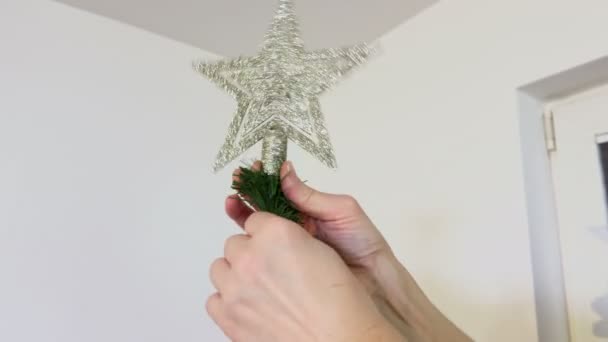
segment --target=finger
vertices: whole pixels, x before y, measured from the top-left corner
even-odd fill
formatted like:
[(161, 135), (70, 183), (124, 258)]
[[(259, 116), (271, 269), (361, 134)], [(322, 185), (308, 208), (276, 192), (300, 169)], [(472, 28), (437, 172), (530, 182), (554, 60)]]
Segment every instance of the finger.
[(302, 212), (316, 219), (327, 220), (337, 219), (339, 215), (347, 214), (352, 215), (354, 210), (361, 211), (356, 202), (352, 197), (341, 195), (337, 195), (320, 192), (306, 185), (298, 176), (291, 162), (285, 162), (281, 169), (282, 189), (288, 199)]
[[(240, 180), (240, 176), (242, 172), (241, 168), (236, 168), (232, 174), (232, 182), (237, 182)], [(258, 160), (259, 161), (255, 161), (251, 166), (250, 169), (256, 171), (260, 171), (262, 168), (262, 162)]]
[(241, 199), (240, 199), (235, 195), (230, 196), (226, 199), (225, 206), (225, 210), (228, 216), (233, 220), (242, 228), (244, 227), (244, 224), (247, 219), (252, 213), (253, 211), (244, 204)]
[(258, 234), (266, 228), (276, 227), (279, 225), (286, 224), (286, 220), (275, 215), (265, 212), (258, 212), (251, 214), (244, 224), (244, 229), (250, 236), (254, 236)]
[(224, 256), (228, 261), (229, 263), (233, 263), (238, 257), (246, 247), (247, 244), (250, 238), (249, 236), (240, 234), (242, 235), (235, 235), (227, 239), (225, 243), (224, 252)]
[(223, 301), (221, 296), (219, 293), (215, 293), (208, 298), (206, 304), (206, 310), (209, 315), (221, 329), (222, 325), (223, 326), (226, 319), (225, 318)]
[(252, 165), (251, 169), (255, 171), (261, 171), (262, 169), (262, 162), (258, 160), (259, 161), (255, 161)]
[(238, 181), (241, 173), (242, 172), (240, 168), (238, 168), (234, 170), (232, 174), (232, 181), (233, 183)]
[(237, 336), (234, 335), (238, 332), (238, 326), (236, 326), (228, 310), (226, 305), (225, 300), (220, 293), (215, 293), (209, 297), (206, 303), (206, 309), (209, 315), (216, 324), (223, 332), (229, 340), (233, 341), (237, 341)]
[(228, 282), (230, 271), (230, 265), (228, 261), (224, 258), (219, 258), (214, 261), (210, 267), (210, 272), (209, 276), (212, 283), (216, 290), (220, 292), (225, 289)]

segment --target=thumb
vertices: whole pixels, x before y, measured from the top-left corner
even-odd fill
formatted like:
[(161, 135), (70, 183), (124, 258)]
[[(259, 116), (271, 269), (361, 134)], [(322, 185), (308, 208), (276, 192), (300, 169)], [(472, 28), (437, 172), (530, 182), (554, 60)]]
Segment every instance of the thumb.
[(348, 196), (329, 194), (317, 191), (304, 183), (298, 176), (291, 162), (285, 162), (281, 169), (281, 181), (282, 189), (287, 198), (295, 205), (297, 209), (307, 215), (317, 219), (328, 220), (334, 219), (334, 217), (345, 209), (350, 208), (351, 202), (357, 203)]

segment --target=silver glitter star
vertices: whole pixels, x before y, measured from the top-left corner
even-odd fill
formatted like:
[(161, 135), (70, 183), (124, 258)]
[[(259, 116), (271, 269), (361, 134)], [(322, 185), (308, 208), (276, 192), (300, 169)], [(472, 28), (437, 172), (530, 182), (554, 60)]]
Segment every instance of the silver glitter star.
[(286, 157), (287, 140), (291, 140), (331, 168), (336, 168), (336, 160), (320, 108), (319, 96), (355, 67), (363, 63), (371, 54), (371, 48), (364, 44), (338, 49), (327, 49), (316, 51), (306, 51), (301, 40), (299, 28), (292, 0), (279, 0), (279, 7), (261, 50), (257, 56), (218, 61), (213, 63), (195, 62), (193, 66), (196, 70), (235, 97), (238, 103), (238, 108), (231, 123), (225, 142), (218, 155), (214, 165), (214, 171), (218, 171), (261, 140), (264, 140), (263, 157), (264, 171), (271, 174), (276, 173)]

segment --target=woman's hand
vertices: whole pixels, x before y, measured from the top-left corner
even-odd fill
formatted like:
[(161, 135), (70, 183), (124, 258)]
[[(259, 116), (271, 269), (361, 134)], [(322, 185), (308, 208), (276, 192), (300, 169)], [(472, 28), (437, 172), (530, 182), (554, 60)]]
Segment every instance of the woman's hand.
[(207, 308), (210, 315), (230, 339), (236, 342), (309, 341), (327, 342), (354, 341), (402, 341), (401, 337), (380, 314), (369, 296), (335, 251), (312, 237), (294, 223), (267, 213), (257, 213), (249, 216), (243, 224), (247, 235), (238, 235), (226, 240), (224, 257), (214, 262), (211, 268), (211, 279), (218, 292), (209, 298)]
[[(299, 179), (291, 162), (282, 165), (281, 174), (282, 189), (286, 196), (305, 216), (305, 229), (336, 251), (365, 290), (367, 297), (371, 297), (377, 308), (388, 321), (409, 341), (470, 341), (470, 339), (445, 317), (429, 300), (406, 269), (397, 260), (387, 242), (353, 197), (345, 195), (336, 195), (320, 192), (310, 187)], [(242, 227), (252, 212), (235, 195), (227, 199), (226, 208), (227, 214)], [(257, 169), (261, 168), (261, 163), (257, 162), (252, 166)], [(233, 177), (238, 177), (238, 172)]]
[[(375, 257), (379, 254), (392, 254), (389, 246), (381, 234), (353, 197), (346, 195), (336, 195), (320, 192), (306, 185), (297, 175), (291, 162), (287, 162), (282, 166), (281, 174), (282, 189), (286, 196), (305, 216), (305, 226), (308, 231), (312, 232), (321, 240), (335, 249), (349, 266), (360, 268), (372, 268)], [(251, 212), (235, 195), (227, 198), (226, 207), (227, 214), (236, 221), (241, 227)], [(260, 169), (261, 164), (257, 161), (252, 167)], [(234, 177), (239, 177), (236, 172)]]

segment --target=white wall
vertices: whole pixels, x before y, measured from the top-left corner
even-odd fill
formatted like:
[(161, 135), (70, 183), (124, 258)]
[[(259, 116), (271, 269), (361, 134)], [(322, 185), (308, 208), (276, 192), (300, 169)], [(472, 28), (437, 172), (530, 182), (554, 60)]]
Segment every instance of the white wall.
[[(231, 99), (189, 70), (190, 59), (205, 56), (203, 52), (129, 27), (47, 1), (24, 0), (0, 3), (0, 167), (0, 338), (15, 341), (224, 341), (204, 314), (203, 303), (211, 288), (207, 280), (207, 265), (222, 251), (223, 238), (236, 231), (221, 212), (230, 169), (215, 177), (209, 171), (235, 105)], [(533, 341), (537, 339), (527, 215), (525, 203), (516, 89), (533, 81), (608, 54), (606, 41), (608, 4), (604, 0), (562, 1), (522, 1), (446, 0), (384, 37), (382, 54), (322, 101), (340, 165), (339, 172), (330, 172), (296, 148), (290, 153), (309, 182), (325, 190), (356, 194), (431, 297), (455, 321), (478, 341)]]
[[(366, 206), (435, 302), (478, 341), (535, 341), (537, 337), (530, 252), (521, 151), (520, 134), (517, 89), (524, 85), (608, 54), (606, 41), (608, 5), (605, 1), (525, 1), (445, 0), (388, 35), (383, 40), (384, 54), (334, 95), (326, 109), (343, 170)], [(361, 163), (374, 167), (383, 166), (383, 176), (370, 180), (370, 167), (361, 167)], [(368, 134), (367, 139), (349, 134), (346, 122)], [(353, 148), (365, 144), (365, 150)], [(368, 152), (381, 149), (382, 154)]]
[(0, 1), (0, 340), (15, 342), (86, 342), (223, 341), (223, 336), (206, 316), (204, 302), (211, 289), (207, 277), (208, 264), (223, 251), (222, 239), (236, 231), (223, 216), (223, 196), (228, 192), (229, 178), (211, 175), (211, 162), (222, 139), (233, 103), (191, 70), (191, 60), (196, 57), (211, 57), (199, 50), (130, 27), (49, 1)]

